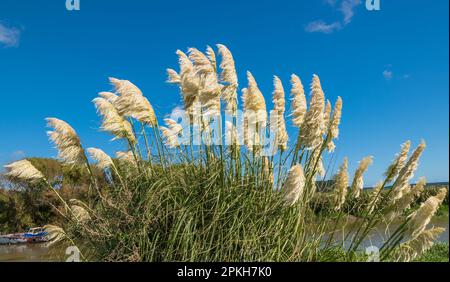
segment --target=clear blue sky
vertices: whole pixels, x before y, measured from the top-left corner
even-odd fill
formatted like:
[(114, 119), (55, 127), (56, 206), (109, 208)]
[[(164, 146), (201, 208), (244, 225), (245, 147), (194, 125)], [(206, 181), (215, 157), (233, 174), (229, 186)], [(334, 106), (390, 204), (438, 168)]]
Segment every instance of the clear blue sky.
[(131, 80), (141, 88), (154, 106), (160, 118), (181, 102), (176, 87), (165, 84), (167, 67), (177, 68), (176, 49), (184, 50), (193, 46), (202, 49), (208, 44), (223, 43), (231, 49), (235, 57), (241, 85), (245, 85), (245, 70), (252, 70), (268, 102), (272, 91), (272, 75), (279, 75), (287, 89), (290, 73), (297, 73), (307, 86), (314, 72), (320, 76), (327, 97), (333, 102), (340, 95), (344, 101), (341, 135), (337, 143), (337, 158), (339, 162), (347, 155), (351, 163), (350, 169), (353, 173), (358, 160), (367, 155), (375, 155), (374, 163), (367, 173), (366, 184), (372, 184), (377, 181), (403, 142), (410, 138), (415, 146), (424, 137), (428, 146), (422, 158), (417, 176), (426, 176), (429, 181), (448, 181), (449, 159), (449, 73), (448, 0), (381, 0), (381, 11), (367, 11), (364, 0), (358, 5), (358, 0), (274, 1), (195, 1), (81, 0), (81, 10), (68, 12), (65, 8), (65, 0), (0, 0), (0, 165), (25, 156), (53, 156), (57, 153), (47, 141), (44, 117), (53, 116), (66, 120), (77, 130), (85, 146), (103, 147), (110, 153), (120, 145), (108, 142), (110, 135), (96, 131), (100, 121), (91, 102), (99, 91), (109, 90), (108, 75)]

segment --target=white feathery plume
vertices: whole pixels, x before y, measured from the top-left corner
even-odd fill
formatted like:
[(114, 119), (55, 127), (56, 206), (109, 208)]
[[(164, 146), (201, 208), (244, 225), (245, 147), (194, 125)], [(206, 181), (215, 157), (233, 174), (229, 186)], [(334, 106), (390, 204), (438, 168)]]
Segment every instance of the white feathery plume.
[(230, 51), (226, 46), (221, 44), (217, 44), (218, 50), (219, 55), (223, 58), (221, 62), (220, 67), (222, 71), (220, 77), (221, 81), (231, 84), (237, 85), (238, 84), (236, 71), (235, 67), (235, 63), (231, 52)]
[(218, 83), (217, 75), (214, 71), (213, 73), (208, 73), (203, 76), (202, 83), (199, 92), (199, 96), (200, 102), (203, 108), (203, 111), (211, 115), (216, 115), (220, 114), (220, 101), (222, 90), (222, 85)]
[(110, 83), (114, 86), (116, 92), (121, 96), (143, 96), (143, 95), (140, 89), (135, 85), (128, 80), (124, 80), (111, 77), (109, 79)]
[(237, 108), (237, 93), (238, 85), (230, 84), (222, 87), (222, 99), (225, 101), (226, 109), (233, 111), (235, 111)]
[(169, 118), (165, 118), (164, 120), (165, 124), (170, 128), (168, 129), (172, 130), (175, 134), (179, 135), (178, 134), (182, 135), (183, 133), (183, 128), (181, 124), (179, 124), (174, 120)]
[(24, 181), (35, 182), (45, 179), (44, 175), (37, 169), (32, 165), (30, 161), (29, 161), (25, 159), (23, 160), (17, 161), (4, 166), (5, 167), (7, 171), (5, 175), (6, 176), (13, 178), (19, 179)]
[(411, 143), (408, 139), (406, 142), (401, 145), (401, 151), (397, 154), (395, 158), (392, 162), (385, 173), (385, 175), (387, 178), (386, 182), (390, 182), (391, 181), (396, 177), (397, 177), (400, 171), (404, 166), (406, 163)]
[(95, 148), (88, 148), (87, 151), (94, 160), (97, 161), (97, 167), (101, 169), (106, 169), (112, 166), (113, 164), (112, 158), (103, 151), (103, 150)]
[(410, 191), (410, 186), (409, 182), (408, 182), (400, 184), (403, 186), (397, 185), (396, 185), (394, 190), (394, 186), (392, 189), (391, 187), (390, 199), (392, 203), (394, 203), (401, 198)]
[(335, 200), (335, 210), (340, 210), (342, 206), (345, 202), (347, 194), (348, 189), (347, 191), (349, 181), (348, 168), (348, 160), (349, 159), (345, 158), (337, 173), (334, 178), (334, 182), (335, 188), (334, 186)]
[(324, 134), (327, 134), (330, 129), (331, 110), (331, 102), (328, 100), (326, 100), (325, 108), (323, 118), (324, 122), (323, 123), (324, 125), (323, 130)]
[(426, 179), (423, 177), (419, 179), (415, 186), (406, 193), (403, 193), (402, 197), (398, 199), (398, 200), (394, 202), (387, 208), (385, 212), (386, 214), (385, 218), (389, 221), (391, 221), (408, 209), (409, 209), (411, 204), (423, 191), (426, 184)]
[(206, 74), (215, 72), (215, 70), (210, 60), (207, 56), (197, 49), (195, 48), (189, 48), (188, 51), (188, 56), (190, 60), (194, 63), (194, 68), (196, 73), (199, 74)]
[(178, 136), (170, 129), (166, 127), (162, 126), (160, 126), (160, 129), (164, 138), (164, 143), (167, 147), (171, 148), (175, 148), (180, 146), (179, 142), (178, 141)]
[(423, 203), (421, 205), (418, 210), (417, 210), (409, 216), (410, 220), (408, 223), (408, 233), (414, 238), (424, 231), (439, 207), (445, 198), (447, 193), (447, 189), (442, 187), (437, 195), (429, 198)]
[(360, 196), (360, 193), (364, 187), (364, 184), (363, 175), (370, 165), (372, 164), (373, 160), (373, 156), (369, 156), (364, 158), (359, 162), (359, 165), (355, 173), (351, 188), (354, 197), (357, 198)]
[(321, 85), (319, 77), (316, 75), (313, 76), (313, 81), (311, 85), (311, 95), (310, 108), (306, 114), (301, 133), (301, 139), (303, 144), (306, 148), (310, 150), (316, 148), (321, 145), (322, 141), (322, 136), (324, 124), (324, 105), (325, 107), (324, 94)]
[(297, 75), (293, 74), (291, 76), (291, 82), (292, 86), (291, 90), (292, 112), (292, 119), (293, 123), (296, 127), (300, 127), (303, 123), (306, 114), (307, 108), (307, 104), (303, 86), (300, 79)]
[(111, 133), (116, 136), (112, 140), (123, 138), (127, 138), (130, 142), (134, 144), (136, 140), (130, 123), (121, 116), (117, 111), (113, 104), (112, 104), (103, 98), (97, 97), (93, 101), (99, 113), (103, 118), (101, 128), (102, 130), (107, 131)]
[(48, 245), (52, 245), (57, 243), (67, 238), (67, 236), (64, 230), (60, 227), (53, 225), (45, 225), (44, 228), (45, 232), (47, 233), (46, 238), (48, 239), (49, 243)]
[(244, 88), (240, 91), (242, 92), (242, 96), (241, 97), (243, 105), (244, 111), (247, 109), (249, 95), (248, 94), (248, 89), (246, 88)]
[(91, 220), (91, 218), (89, 214), (86, 210), (86, 209), (81, 206), (77, 205), (71, 205), (71, 208), (70, 206), (73, 215), (78, 222), (83, 223), (87, 222), (87, 221)]
[(169, 83), (178, 84), (178, 86), (181, 82), (181, 78), (180, 75), (174, 70), (169, 68), (166, 70), (168, 77), (167, 82)]
[(206, 55), (210, 62), (213, 67), (215, 73), (217, 70), (217, 62), (215, 53), (213, 49), (209, 46), (207, 46), (206, 51)]
[(49, 138), (56, 146), (58, 150), (58, 157), (68, 164), (81, 164), (85, 162), (86, 158), (84, 154), (84, 151), (81, 145), (80, 140), (75, 131), (70, 125), (63, 121), (55, 118), (46, 118), (47, 126), (52, 128), (55, 130), (47, 132)]
[(274, 86), (273, 97), (274, 109), (279, 112), (284, 113), (285, 111), (285, 93), (281, 80), (276, 76), (274, 76), (273, 82)]
[(131, 114), (132, 117), (141, 122), (150, 126), (155, 126), (157, 123), (156, 115), (152, 106), (146, 97), (142, 96), (138, 99), (139, 102), (135, 105), (135, 109), (134, 110)]
[(420, 177), (417, 183), (412, 187), (410, 192), (415, 196), (413, 197), (419, 197), (424, 190), (426, 185), (427, 181), (425, 177)]
[(267, 119), (267, 114), (265, 101), (263, 96), (257, 85), (256, 81), (251, 73), (247, 70), (247, 76), (248, 82), (247, 93), (244, 105), (245, 109), (243, 110), (250, 112), (256, 116), (255, 122), (261, 125), (266, 123)]
[(267, 117), (266, 106), (264, 98), (261, 92), (258, 87), (256, 82), (254, 78), (250, 72), (247, 72), (248, 84), (248, 88), (242, 89), (242, 95), (244, 110), (244, 142), (248, 150), (253, 150), (253, 147), (261, 145), (260, 142), (260, 138), (257, 126), (262, 127), (266, 126)]
[(416, 170), (418, 166), (419, 159), (422, 153), (426, 146), (425, 142), (423, 140), (412, 154), (407, 162), (399, 172), (398, 176), (393, 185), (392, 197), (395, 200), (399, 199), (402, 195), (404, 191), (403, 191), (405, 187), (409, 187), (409, 182), (413, 177)]
[(274, 109), (277, 114), (277, 124), (276, 128), (277, 138), (277, 142), (282, 150), (286, 150), (287, 146), (288, 138), (284, 116), (285, 108), (285, 94), (283, 86), (281, 80), (276, 76), (274, 76), (274, 86), (273, 97)]
[(284, 198), (286, 206), (291, 206), (295, 204), (299, 199), (302, 195), (304, 190), (305, 184), (305, 178), (302, 166), (298, 164), (292, 167), (289, 171), (287, 178), (284, 184)]
[(180, 73), (179, 75), (180, 79), (180, 89), (182, 96), (185, 110), (191, 115), (194, 109), (193, 107), (195, 103), (198, 99), (200, 83), (199, 75), (198, 77), (195, 72), (193, 63), (185, 53), (177, 49), (176, 53), (179, 59)]
[(445, 228), (439, 227), (433, 227), (420, 233), (418, 236), (404, 243), (400, 244), (399, 248), (395, 251), (393, 255), (396, 259), (396, 261), (400, 261), (407, 262), (411, 261), (415, 259), (423, 254), (433, 246), (436, 240), (445, 230)]
[(162, 127), (160, 128), (163, 136), (165, 139), (165, 145), (171, 148), (179, 147), (180, 145), (179, 141), (178, 140), (178, 135), (182, 135), (183, 131), (183, 127), (174, 120), (169, 118), (164, 119), (164, 120), (167, 126), (168, 127)]
[(108, 102), (113, 103), (115, 102), (118, 97), (117, 95), (111, 92), (101, 92), (100, 91), (99, 96), (107, 100)]
[(134, 118), (139, 121), (147, 125), (151, 126), (155, 126), (157, 122), (156, 115), (152, 106), (146, 97), (142, 96), (138, 96), (135, 101), (135, 102), (128, 108), (132, 110), (128, 110), (124, 111), (124, 114)]
[(278, 136), (278, 144), (283, 151), (287, 150), (287, 145), (289, 138), (288, 134), (287, 133), (285, 121), (284, 116), (279, 116), (278, 119), (278, 127), (277, 134), (278, 132), (277, 138)]
[[(191, 71), (197, 78), (199, 82), (196, 95), (193, 97), (198, 97), (202, 106), (207, 113), (216, 115), (220, 113), (220, 98), (223, 86), (218, 81), (215, 63), (215, 54), (211, 48), (207, 49), (208, 56), (204, 54), (195, 48), (189, 48), (188, 52), (189, 54), (189, 59), (193, 62), (194, 72)], [(182, 76), (182, 82), (184, 81)]]
[(177, 50), (176, 53), (177, 54), (180, 68), (180, 76), (182, 76), (193, 71), (194, 70), (194, 66), (193, 63), (185, 53), (180, 50)]
[(330, 123), (330, 130), (332, 138), (334, 139), (338, 138), (339, 134), (339, 127), (341, 118), (342, 110), (342, 98), (340, 97), (338, 97), (334, 106), (333, 112)]
[(237, 109), (237, 98), (238, 80), (235, 67), (235, 63), (231, 52), (226, 46), (221, 44), (217, 44), (219, 54), (222, 58), (220, 65), (221, 72), (220, 76), (220, 80), (225, 83), (225, 84), (222, 90), (222, 97), (226, 104), (228, 109), (233, 110)]
[(317, 168), (317, 174), (322, 177), (324, 177), (326, 173), (325, 168), (323, 162), (322, 156), (319, 156), (319, 158)]
[(110, 82), (114, 85), (116, 92), (120, 94), (114, 101), (114, 106), (119, 114), (124, 116), (128, 116), (136, 119), (137, 120), (150, 126), (156, 125), (156, 116), (153, 108), (149, 102), (147, 98), (144, 97), (141, 90), (134, 84), (127, 80), (122, 80), (114, 78), (110, 78)]
[(375, 209), (375, 208), (381, 197), (380, 191), (383, 187), (383, 181), (379, 181), (373, 188), (370, 195), (370, 201), (368, 205), (367, 206), (368, 210), (368, 214), (371, 214)]
[(117, 153), (116, 151), (116, 156), (119, 160), (127, 163), (135, 167), (137, 167), (138, 166), (133, 154), (132, 151), (123, 152), (119, 151)]
[(337, 138), (339, 134), (339, 126), (341, 118), (342, 108), (342, 101), (341, 97), (338, 97), (333, 110), (333, 113), (329, 122), (328, 130), (326, 138), (327, 138), (326, 143), (327, 148), (330, 153), (334, 151), (335, 147), (335, 145), (333, 139)]
[(335, 143), (331, 140), (332, 141), (328, 141), (327, 144), (327, 149), (329, 153), (330, 153), (334, 152), (336, 147)]
[(88, 205), (87, 205), (83, 202), (77, 199), (76, 199), (73, 198), (69, 200), (69, 203), (73, 205), (76, 205), (84, 207), (88, 207)]

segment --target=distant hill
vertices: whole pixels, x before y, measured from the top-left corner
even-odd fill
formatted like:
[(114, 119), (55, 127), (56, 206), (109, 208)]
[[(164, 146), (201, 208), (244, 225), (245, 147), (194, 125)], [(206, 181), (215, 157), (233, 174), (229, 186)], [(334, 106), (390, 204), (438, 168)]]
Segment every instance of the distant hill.
[(434, 183), (430, 183), (426, 185), (428, 186), (449, 186), (449, 182), (436, 182)]
[[(425, 187), (425, 189), (428, 188), (434, 187), (432, 188), (441, 187), (447, 187), (449, 186), (449, 182), (436, 182), (432, 183), (427, 183)], [(384, 188), (390, 188), (393, 186), (387, 186)], [(416, 184), (412, 184), (413, 186)]]
[[(432, 183), (427, 183), (425, 187), (425, 189), (430, 188), (449, 187), (449, 182), (434, 182)], [(388, 186), (385, 186), (385, 190), (386, 189), (392, 188), (392, 185)], [(373, 189), (373, 187), (364, 187), (364, 189)], [(413, 186), (416, 184), (412, 184)]]
[[(333, 180), (328, 180), (326, 181), (317, 181), (316, 184), (320, 192), (321, 191), (329, 191), (333, 189), (333, 187), (332, 189), (334, 183)], [(432, 183), (427, 183), (425, 187), (425, 189), (430, 188), (449, 187), (449, 182), (434, 182)], [(369, 190), (373, 189), (373, 187), (364, 187), (365, 190)], [(385, 190), (386, 189), (392, 188), (392, 185), (388, 185), (390, 186), (385, 186)], [(416, 184), (412, 184), (413, 186)]]

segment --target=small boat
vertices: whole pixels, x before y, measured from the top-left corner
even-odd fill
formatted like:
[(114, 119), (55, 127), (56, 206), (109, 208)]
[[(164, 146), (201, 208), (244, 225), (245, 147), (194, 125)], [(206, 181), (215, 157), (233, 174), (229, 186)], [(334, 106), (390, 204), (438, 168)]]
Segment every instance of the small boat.
[(27, 239), (23, 238), (20, 234), (9, 234), (7, 235), (0, 235), (0, 245), (21, 244), (26, 243), (27, 243)]
[(43, 227), (34, 227), (36, 228), (31, 228), (25, 233), (23, 233), (23, 237), (27, 240), (27, 243), (35, 243), (46, 242), (47, 240), (46, 236), (48, 235), (48, 234)]
[(0, 245), (21, 244), (34, 243), (38, 243), (47, 242), (46, 234), (47, 235), (48, 234), (43, 227), (37, 227), (33, 228), (30, 228), (27, 232), (23, 233), (19, 233), (3, 235), (0, 235)]

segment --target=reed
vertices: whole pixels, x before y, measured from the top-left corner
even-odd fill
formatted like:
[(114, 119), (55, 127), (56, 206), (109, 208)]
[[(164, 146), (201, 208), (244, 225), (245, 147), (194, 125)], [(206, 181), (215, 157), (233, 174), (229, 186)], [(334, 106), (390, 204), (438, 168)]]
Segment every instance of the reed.
[[(405, 212), (411, 210), (411, 204), (423, 191), (424, 180), (412, 190), (408, 187), (425, 144), (421, 143), (408, 160), (410, 141), (406, 142), (380, 182), (368, 198), (360, 196), (364, 185), (363, 176), (372, 162), (371, 156), (361, 160), (352, 180), (349, 179), (347, 157), (332, 179), (332, 185), (326, 189), (318, 181), (333, 172), (324, 165), (325, 155), (333, 153), (338, 136), (343, 102), (339, 96), (334, 105), (327, 101), (318, 75), (313, 76), (310, 91), (309, 108), (300, 78), (293, 74), (291, 78), (291, 122), (299, 131), (290, 145), (285, 120), (286, 99), (281, 79), (274, 76), (273, 107), (276, 119), (268, 119), (266, 101), (252, 73), (247, 71), (248, 86), (242, 89), (243, 115), (238, 114), (238, 81), (234, 58), (226, 45), (217, 44), (219, 58), (210, 46), (205, 53), (191, 47), (187, 53), (177, 50), (179, 70), (167, 69), (168, 82), (179, 87), (187, 121), (182, 123), (172, 118), (164, 118), (165, 126), (159, 126), (157, 117), (149, 101), (138, 87), (129, 81), (112, 78), (113, 92), (101, 92), (93, 101), (102, 119), (101, 129), (128, 144), (114, 159), (96, 147), (87, 149), (92, 162), (104, 175), (93, 174), (90, 162), (75, 131), (69, 124), (57, 119), (48, 119), (49, 125), (55, 129), (49, 135), (64, 162), (76, 166), (82, 165), (90, 173), (93, 190), (86, 203), (61, 198), (66, 208), (59, 211), (67, 221), (63, 227), (47, 226), (51, 240), (59, 242), (69, 240), (81, 249), (86, 260), (133, 261), (352, 261), (361, 259), (362, 243), (379, 222), (401, 219), (400, 227), (386, 239), (383, 249), (383, 260), (411, 260), (431, 246), (440, 229), (425, 229), (445, 196), (443, 191), (429, 198), (408, 217)], [(26, 182), (46, 182), (45, 175), (25, 160), (7, 166), (7, 177)], [(276, 145), (270, 155), (265, 154), (266, 128), (274, 132)], [(225, 139), (222, 132), (222, 109), (231, 114), (231, 119), (224, 122)], [(389, 182), (395, 182), (388, 193), (381, 192)], [(220, 140), (216, 142), (194, 143), (197, 140)], [(141, 133), (137, 134), (134, 124), (141, 124)], [(208, 117), (219, 118), (217, 127)], [(319, 201), (325, 208), (318, 212)]]

